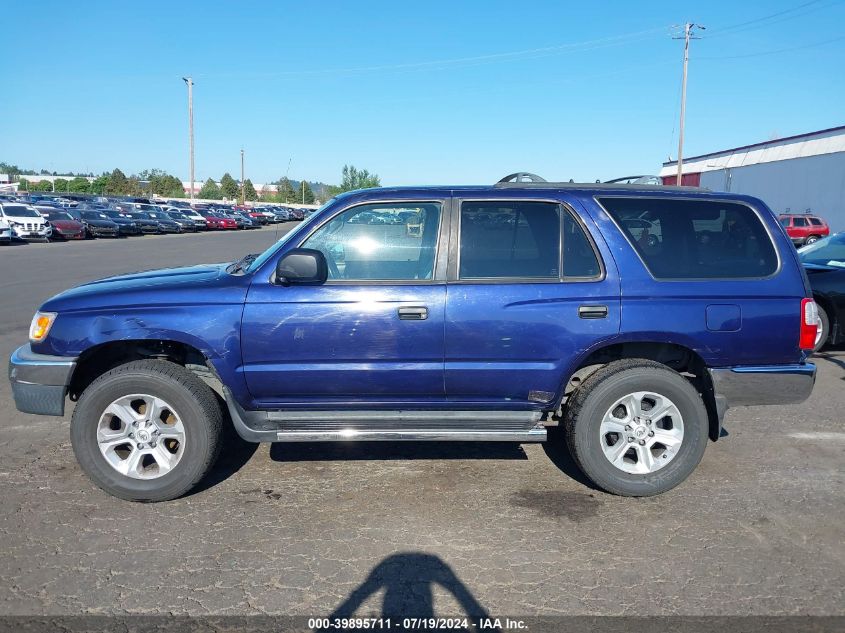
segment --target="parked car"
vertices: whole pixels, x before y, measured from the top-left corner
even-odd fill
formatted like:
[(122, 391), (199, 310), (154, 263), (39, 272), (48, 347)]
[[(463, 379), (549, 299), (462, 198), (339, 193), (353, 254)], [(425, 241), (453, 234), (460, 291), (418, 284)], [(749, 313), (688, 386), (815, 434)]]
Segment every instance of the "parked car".
[(136, 211), (121, 211), (122, 216), (135, 222), (144, 234), (161, 234), (166, 232), (159, 221), (151, 217), (148, 213), (140, 211)]
[[(709, 438), (716, 441), (728, 406), (800, 403), (812, 392), (816, 367), (805, 356), (815, 346), (818, 314), (797, 255), (770, 208), (753, 197), (683, 188), (591, 184), (504, 182), (492, 187), (373, 188), (341, 194), (263, 253), (225, 265), (207, 265), (118, 276), (61, 293), (45, 302), (33, 317), (29, 342), (13, 353), (9, 374), (17, 407), (23, 412), (62, 415), (67, 394), (76, 402), (70, 427), (72, 446), (82, 468), (99, 487), (125, 500), (162, 501), (186, 493), (210, 470), (220, 447), (224, 403), (238, 433), (247, 441), (470, 440), (526, 442), (547, 440), (547, 426), (561, 425), (574, 461), (595, 485), (614, 494), (640, 496), (659, 494), (681, 483), (697, 467)], [(634, 239), (627, 220), (646, 219), (663, 237), (656, 243)], [(415, 223), (373, 224), (352, 222), (360, 214), (403, 216)]]
[(779, 221), (794, 244), (798, 246), (812, 244), (820, 239), (829, 235), (830, 231), (829, 227), (824, 219), (817, 216), (806, 214), (780, 214)]
[(152, 211), (147, 212), (147, 216), (159, 223), (162, 233), (179, 233), (183, 232), (183, 228), (181, 224), (170, 218), (168, 214), (160, 210)]
[(164, 213), (168, 218), (179, 224), (183, 232), (197, 232), (197, 227), (193, 219), (189, 218), (180, 212), (174, 207), (167, 207)]
[(12, 231), (9, 222), (4, 218), (0, 216), (0, 243), (7, 244), (11, 242), (12, 236)]
[(220, 216), (213, 212), (205, 210), (200, 210), (199, 213), (205, 218), (207, 229), (216, 230), (228, 230), (237, 229), (237, 224), (234, 219)]
[(13, 236), (22, 239), (40, 239), (46, 242), (52, 235), (52, 228), (46, 219), (42, 217), (36, 208), (28, 204), (12, 203), (0, 203), (0, 218), (4, 219), (9, 225)]
[(845, 341), (845, 231), (822, 239), (798, 250), (799, 257), (807, 273), (817, 307), (819, 319), (818, 331), (813, 351), (817, 352), (827, 345), (834, 345)]
[(278, 222), (286, 222), (292, 219), (289, 212), (286, 208), (280, 207), (273, 207), (272, 211), (276, 216)]
[(86, 228), (87, 237), (91, 238), (98, 237), (120, 237), (120, 231), (119, 226), (113, 221), (102, 211), (90, 211), (84, 210), (80, 212), (82, 221)]
[(134, 220), (126, 217), (120, 212), (114, 209), (107, 208), (99, 211), (118, 226), (119, 235), (132, 236), (142, 235), (142, 230), (140, 224)]
[(86, 229), (84, 224), (65, 211), (60, 211), (51, 207), (36, 207), (43, 217), (47, 219), (52, 227), (52, 239), (73, 240), (81, 240), (86, 238)]
[(206, 219), (195, 210), (189, 207), (187, 208), (182, 207), (180, 209), (183, 214), (184, 215), (193, 221), (195, 225), (198, 230), (207, 230)]
[(255, 219), (250, 217), (249, 215), (242, 211), (235, 211), (230, 215), (236, 220), (239, 228), (249, 229), (258, 228), (260, 227), (260, 223)]

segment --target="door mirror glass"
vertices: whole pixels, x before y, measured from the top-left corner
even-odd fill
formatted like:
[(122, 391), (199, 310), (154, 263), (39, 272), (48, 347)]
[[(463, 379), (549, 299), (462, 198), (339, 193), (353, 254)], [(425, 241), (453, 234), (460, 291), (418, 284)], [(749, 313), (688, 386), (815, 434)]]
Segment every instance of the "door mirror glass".
[(322, 252), (313, 249), (300, 248), (289, 251), (277, 262), (275, 277), (275, 283), (286, 286), (291, 285), (320, 285), (326, 281), (328, 274), (327, 262)]

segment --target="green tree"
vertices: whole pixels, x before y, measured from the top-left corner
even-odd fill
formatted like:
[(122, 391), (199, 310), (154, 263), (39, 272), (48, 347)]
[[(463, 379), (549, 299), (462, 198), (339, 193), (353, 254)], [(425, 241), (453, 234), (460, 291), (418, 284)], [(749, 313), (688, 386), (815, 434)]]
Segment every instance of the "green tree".
[(40, 181), (32, 183), (29, 188), (30, 191), (53, 191), (53, 185), (50, 181), (46, 180), (40, 180)]
[(278, 202), (288, 203), (294, 201), (296, 197), (296, 193), (290, 181), (287, 177), (282, 177), (277, 183), (277, 191), (276, 198)]
[(69, 181), (61, 178), (57, 178), (54, 182), (54, 188), (56, 192), (65, 192), (69, 191), (68, 185)]
[(331, 187), (330, 190), (333, 194), (359, 189), (377, 187), (381, 187), (380, 178), (377, 174), (371, 174), (367, 169), (359, 170), (351, 165), (344, 165), (342, 172), (342, 181), (340, 185), (336, 187)]
[(141, 172), (138, 176), (140, 180), (149, 181), (149, 188), (152, 193), (164, 197), (184, 197), (184, 190), (181, 181), (176, 177), (158, 169), (149, 169)]
[(223, 196), (230, 200), (238, 199), (240, 188), (238, 184), (227, 171), (222, 177), (220, 183), (220, 190)]
[(300, 202), (304, 204), (313, 204), (315, 199), (314, 194), (309, 183), (303, 179), (298, 187), (297, 202)]
[(100, 195), (105, 194), (109, 184), (110, 178), (109, 174), (103, 174), (95, 179), (91, 184), (91, 190), (92, 192)]
[(23, 190), (27, 191), (31, 190), (31, 185), (29, 181), (25, 178), (20, 178), (19, 182), (18, 180), (19, 186), (19, 190)]
[(83, 193), (91, 191), (92, 189), (91, 183), (84, 177), (76, 177), (70, 181), (68, 187), (71, 192), (79, 193)]
[(247, 200), (251, 200), (253, 201), (258, 199), (258, 195), (253, 184), (249, 178), (244, 181), (244, 193)]
[(108, 181), (105, 188), (105, 193), (111, 195), (127, 195), (129, 192), (129, 185), (128, 180), (124, 173), (116, 167), (108, 177)]
[(221, 188), (210, 178), (204, 183), (197, 196), (202, 199), (219, 200), (221, 199)]

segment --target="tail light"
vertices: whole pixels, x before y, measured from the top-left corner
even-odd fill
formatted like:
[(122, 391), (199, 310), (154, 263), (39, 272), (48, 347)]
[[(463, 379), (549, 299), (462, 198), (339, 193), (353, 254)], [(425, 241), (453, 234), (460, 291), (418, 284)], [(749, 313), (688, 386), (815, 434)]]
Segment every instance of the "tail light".
[(799, 348), (802, 350), (811, 350), (815, 347), (817, 332), (819, 326), (818, 322), (819, 318), (816, 304), (814, 300), (809, 298), (804, 298), (801, 303), (801, 318), (799, 342)]

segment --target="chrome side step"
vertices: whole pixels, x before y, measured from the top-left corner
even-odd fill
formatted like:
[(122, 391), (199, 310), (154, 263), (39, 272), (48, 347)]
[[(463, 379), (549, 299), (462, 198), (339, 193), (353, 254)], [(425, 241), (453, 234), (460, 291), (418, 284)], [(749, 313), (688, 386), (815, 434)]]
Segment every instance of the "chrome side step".
[(261, 411), (247, 411), (241, 408), (224, 386), (224, 395), (235, 429), (244, 440), (255, 442), (377, 441), (478, 441), (541, 442), (546, 440), (546, 428), (540, 423), (541, 411), (390, 410), (352, 411), (346, 410), (305, 411), (295, 410)]

